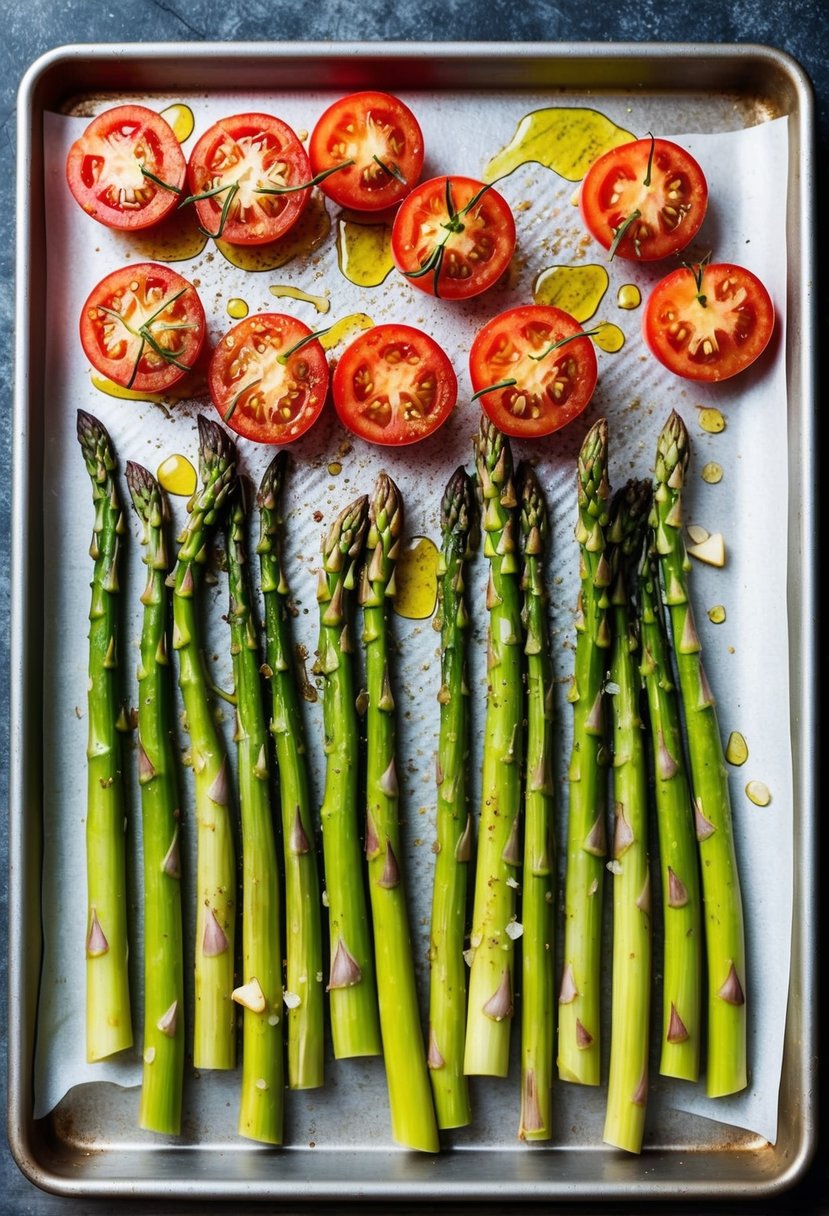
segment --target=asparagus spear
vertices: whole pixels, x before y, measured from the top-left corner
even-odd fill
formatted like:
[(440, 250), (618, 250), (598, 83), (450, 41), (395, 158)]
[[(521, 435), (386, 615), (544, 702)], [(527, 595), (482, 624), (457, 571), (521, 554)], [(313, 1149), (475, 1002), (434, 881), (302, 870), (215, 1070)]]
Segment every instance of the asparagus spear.
[(90, 552), (94, 563), (91, 587), (89, 649), (86, 846), (88, 914), (86, 944), (86, 1047), (88, 1061), (98, 1061), (133, 1045), (127, 967), (128, 950), (125, 867), (125, 807), (122, 748), (117, 724), (120, 712), (118, 683), (117, 600), (119, 589), (119, 554), (124, 522), (115, 476), (116, 458), (110, 437), (102, 424), (89, 413), (77, 411), (77, 434), (91, 483), (95, 517)]
[(568, 778), (570, 786), (565, 889), (565, 930), (562, 979), (559, 997), (558, 1064), (560, 1079), (591, 1085), (600, 1084), (600, 957), (604, 860), (606, 852), (606, 769), (608, 758), (604, 721), (604, 685), (610, 634), (607, 613), (610, 576), (605, 554), (605, 531), (608, 519), (607, 420), (599, 419), (586, 435), (578, 459), (578, 516), (576, 535), (580, 548), (580, 588), (576, 622), (575, 672), (569, 699), (574, 704), (573, 741)]
[(485, 553), (491, 565), (486, 601), (489, 612), (488, 664), (489, 683), (484, 739), (481, 807), (471, 940), (473, 955), (470, 975), (465, 1062), (467, 1074), (507, 1075), (513, 999), (514, 943), (507, 929), (516, 920), (515, 877), (521, 862), (519, 835), (522, 753), (522, 636), (516, 501), (511, 451), (508, 441), (486, 417), (482, 417), (475, 453), (482, 514)]
[(242, 848), (242, 983), (233, 993), (233, 999), (243, 1007), (242, 1085), (238, 1128), (242, 1136), (272, 1144), (282, 1144), (284, 1071), (282, 1024), (282, 941), (279, 879), (269, 783), (268, 734), (264, 707), (257, 629), (252, 605), (246, 533), (247, 516), (243, 500), (241, 482), (237, 482), (230, 501), (227, 524), (226, 559), (229, 589), (229, 621), (236, 706), (236, 736)]
[(442, 545), (438, 575), (439, 611), (435, 624), (441, 635), (440, 725), (437, 764), (437, 844), (431, 917), (429, 1067), (439, 1126), (445, 1128), (468, 1125), (471, 1117), (468, 1086), (463, 1067), (466, 1008), (466, 966), (463, 955), (466, 920), (467, 869), (471, 855), (472, 822), (467, 803), (467, 771), (469, 752), (469, 720), (465, 638), (469, 625), (464, 583), (464, 567), (471, 554), (470, 539), (474, 516), (473, 487), (464, 467), (458, 467), (448, 482), (441, 504)]
[(440, 1147), (424, 1048), (401, 864), (401, 847), (398, 818), (398, 782), (396, 773), (394, 703), (389, 670), (388, 601), (394, 594), (394, 573), (403, 527), (403, 506), (398, 489), (386, 473), (379, 474), (370, 505), (367, 555), (360, 586), (368, 695), (366, 775), (367, 799), (366, 836), (370, 898), (374, 929), (376, 968), (381, 1026), (393, 1135), (402, 1146), (433, 1152)]
[(285, 872), (287, 959), (286, 972), (288, 1020), (288, 1084), (295, 1089), (320, 1087), (324, 1079), (323, 988), (320, 894), (303, 723), (295, 673), (290, 627), (289, 592), (281, 564), (281, 520), (279, 501), (287, 459), (285, 451), (279, 452), (264, 473), (258, 495), (261, 527), (258, 548), (265, 613), (266, 669), (272, 701), (271, 730), (275, 743), (281, 802)]
[(686, 730), (696, 829), (701, 865), (708, 971), (708, 1030), (707, 1091), (712, 1098), (739, 1091), (747, 1085), (746, 1060), (745, 946), (742, 903), (733, 835), (728, 780), (714, 698), (706, 677), (690, 599), (688, 580), (689, 564), (682, 535), (681, 496), (689, 459), (689, 439), (683, 420), (673, 411), (658, 438), (656, 465), (655, 514), (656, 544), (668, 608)]
[(641, 669), (647, 696), (659, 842), (664, 930), (662, 1037), (660, 1067), (661, 1074), (693, 1081), (698, 1080), (700, 1052), (701, 936), (699, 875), (689, 787), (684, 755), (678, 698), (672, 675), (670, 653), (660, 595), (658, 564), (651, 542), (646, 543), (639, 579), (639, 604), (641, 639)]
[(639, 641), (634, 596), (635, 579), (650, 502), (650, 485), (645, 481), (631, 481), (614, 496), (607, 535), (611, 585), (610, 591), (611, 647), (610, 668), (613, 752), (614, 831), (611, 868), (613, 875), (613, 947), (611, 1039), (609, 1080), (604, 1133), (604, 1141), (631, 1152), (641, 1152), (647, 1099), (651, 969), (650, 878), (648, 855), (648, 780), (643, 728), (639, 710), (641, 680), (638, 665)]
[(551, 1137), (551, 1089), (554, 1060), (554, 862), (552, 750), (552, 710), (553, 682), (547, 618), (547, 595), (543, 567), (548, 528), (547, 508), (537, 477), (530, 465), (521, 465), (518, 472), (520, 511), (520, 540), (523, 562), (522, 572), (524, 643), (527, 667), (527, 735), (524, 857), (522, 903), (522, 1022), (520, 1139), (545, 1141)]
[(147, 583), (141, 599), (144, 606), (138, 681), (138, 754), (143, 826), (144, 922), (144, 1057), (139, 1126), (156, 1132), (179, 1134), (181, 1120), (184, 1053), (183, 962), (179, 832), (180, 814), (174, 736), (174, 695), (169, 649), (170, 596), (165, 582), (170, 566), (168, 546), (169, 509), (156, 479), (143, 467), (129, 461), (125, 471), (133, 505), (143, 527), (144, 560), (148, 570)]
[(368, 499), (365, 495), (343, 509), (334, 522), (322, 544), (322, 562), (317, 595), (320, 611), (319, 649), (315, 670), (323, 680), (323, 708), (326, 766), (324, 797), (320, 811), (329, 915), (330, 957), (328, 985), (333, 1046), (336, 1059), (376, 1055), (382, 1052), (374, 965), (357, 814), (359, 767), (359, 734), (352, 652), (351, 600), (368, 524)]
[(235, 1020), (231, 996), (233, 991), (235, 920), (235, 851), (231, 819), (231, 782), (225, 744), (218, 726), (203, 657), (197, 599), (213, 529), (221, 517), (236, 478), (236, 448), (218, 424), (198, 416), (200, 485), (188, 504), (188, 518), (179, 540), (177, 562), (171, 579), (173, 588), (173, 646), (178, 655), (179, 681), (190, 738), (190, 760), (194, 775), (197, 842), (195, 993), (193, 1062), (196, 1068), (227, 1069), (235, 1067)]

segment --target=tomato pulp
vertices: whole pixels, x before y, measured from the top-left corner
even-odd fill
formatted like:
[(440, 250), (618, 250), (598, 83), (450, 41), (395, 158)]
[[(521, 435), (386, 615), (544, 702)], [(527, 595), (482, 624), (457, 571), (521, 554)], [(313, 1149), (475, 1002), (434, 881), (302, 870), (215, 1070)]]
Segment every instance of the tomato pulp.
[(108, 227), (124, 230), (140, 230), (159, 222), (178, 204), (186, 170), (184, 154), (170, 126), (162, 116), (141, 105), (124, 105), (112, 108), (95, 117), (69, 150), (66, 165), (67, 182), (76, 201), (93, 218)]

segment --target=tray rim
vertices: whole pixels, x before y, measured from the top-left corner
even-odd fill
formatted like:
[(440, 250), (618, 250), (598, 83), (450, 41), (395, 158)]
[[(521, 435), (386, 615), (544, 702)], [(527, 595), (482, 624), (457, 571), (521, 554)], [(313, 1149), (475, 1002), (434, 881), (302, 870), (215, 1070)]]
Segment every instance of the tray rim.
[[(25, 526), (31, 441), (28, 423), (30, 350), (29, 329), (31, 288), (28, 255), (34, 230), (28, 194), (36, 138), (32, 118), (40, 115), (38, 93), (62, 65), (90, 62), (101, 67), (180, 59), (235, 62), (249, 58), (350, 60), (435, 58), (519, 63), (526, 60), (579, 62), (585, 60), (669, 62), (688, 57), (713, 61), (754, 59), (781, 72), (792, 90), (800, 143), (798, 219), (802, 265), (815, 267), (814, 102), (811, 83), (803, 67), (788, 53), (761, 43), (615, 42), (323, 42), (322, 41), (71, 43), (46, 51), (23, 73), (18, 92), (17, 208), (13, 426), (12, 544), (10, 702), (9, 902), (8, 991), (9, 1005), (7, 1131), (11, 1154), (26, 1177), (42, 1189), (63, 1195), (192, 1197), (192, 1180), (81, 1179), (65, 1175), (39, 1157), (34, 1143), (30, 1073), (32, 1061), (19, 1011), (25, 982), (26, 942), (14, 913), (23, 907), (28, 893), (26, 879), (25, 783), (20, 768), (26, 752), (26, 676), (28, 645), (25, 571), (31, 560)], [(767, 1180), (752, 1179), (753, 1194), (764, 1198), (785, 1192), (803, 1177), (817, 1149), (817, 1088), (813, 1070), (817, 1022), (816, 927), (810, 912), (816, 905), (816, 873), (808, 861), (817, 858), (816, 784), (813, 760), (794, 732), (795, 795), (802, 808), (794, 862), (801, 861), (794, 899), (792, 971), (797, 965), (801, 981), (798, 1042), (794, 1045), (802, 1078), (800, 1137), (783, 1170)], [(816, 306), (810, 274), (789, 285), (789, 298), (796, 298), (797, 333), (792, 325), (786, 343), (797, 343), (802, 397), (800, 467), (807, 469), (797, 522), (789, 524), (802, 558), (816, 551), (816, 470), (806, 458), (814, 448), (816, 417)], [(816, 575), (809, 561), (802, 560), (798, 618), (799, 642), (803, 678), (799, 702), (791, 705), (792, 723), (804, 741), (815, 736), (817, 695), (812, 675), (817, 669), (816, 614)], [(312, 1192), (315, 1198), (439, 1198), (457, 1200), (477, 1198), (558, 1199), (555, 1183), (542, 1191), (535, 1182), (513, 1184), (511, 1190), (446, 1190), (421, 1178), (392, 1184), (364, 1182), (349, 1196), (322, 1183)], [(292, 1187), (276, 1197), (271, 1177), (266, 1182), (226, 1183), (210, 1188), (214, 1199), (268, 1198), (274, 1203), (310, 1197), (310, 1190)], [(601, 1199), (649, 1198), (676, 1193), (675, 1187), (623, 1183), (602, 1189)], [(745, 1195), (739, 1182), (711, 1187), (703, 1183), (689, 1185), (687, 1197)], [(598, 1198), (594, 1189), (567, 1186), (569, 1197)]]

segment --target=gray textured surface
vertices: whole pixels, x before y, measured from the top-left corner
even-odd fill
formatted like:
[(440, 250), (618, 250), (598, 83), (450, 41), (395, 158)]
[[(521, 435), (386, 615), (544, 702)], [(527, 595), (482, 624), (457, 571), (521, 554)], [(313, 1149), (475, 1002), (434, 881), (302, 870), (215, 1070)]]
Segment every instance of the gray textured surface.
[[(581, 0), (523, 0), (428, 0), (399, 9), (386, 0), (318, 0), (314, 5), (305, 0), (175, 0), (135, 0), (128, 5), (87, 0), (3, 0), (0, 45), (0, 136), (7, 161), (7, 198), (12, 198), (16, 88), (23, 70), (44, 51), (66, 43), (150, 40), (283, 40), (306, 39), (548, 41), (698, 41), (767, 43), (785, 50), (801, 63), (815, 83), (818, 106), (822, 197), (825, 193), (829, 144), (829, 9), (825, 0), (738, 0), (727, 7), (719, 0), (695, 0), (693, 4), (665, 6), (662, 0), (642, 0), (631, 6), (588, 5)], [(6, 1149), (0, 1158), (0, 1215), (104, 1213), (106, 1202), (72, 1201), (42, 1194), (23, 1177)], [(13, 325), (13, 225), (9, 221), (0, 243), (0, 340), (7, 357), (0, 361), (0, 403), (7, 423), (10, 413), (12, 369), (9, 355)], [(822, 1151), (812, 1173), (796, 1193), (782, 1197), (774, 1210), (787, 1213), (829, 1211), (826, 1151), (829, 1139), (824, 1133)], [(0, 445), (0, 595), (9, 602), (9, 491), (11, 476), (8, 444)], [(0, 694), (0, 792), (8, 786), (8, 690), (4, 681)], [(0, 670), (8, 670), (8, 618), (5, 613), (0, 620)], [(0, 957), (0, 1026), (6, 1026), (5, 954)], [(0, 867), (4, 873), (7, 863), (7, 827), (5, 814), (0, 821)], [(146, 1204), (119, 1204), (119, 1213), (146, 1212)], [(829, 315), (825, 273), (820, 300), (821, 317)], [(0, 884), (0, 924), (7, 919), (5, 884)], [(827, 241), (820, 235), (821, 269), (825, 272)], [(153, 1205), (153, 1212), (174, 1211), (168, 1206)], [(5, 1050), (0, 1065), (5, 1090)], [(757, 1211), (747, 1195), (747, 1210)]]

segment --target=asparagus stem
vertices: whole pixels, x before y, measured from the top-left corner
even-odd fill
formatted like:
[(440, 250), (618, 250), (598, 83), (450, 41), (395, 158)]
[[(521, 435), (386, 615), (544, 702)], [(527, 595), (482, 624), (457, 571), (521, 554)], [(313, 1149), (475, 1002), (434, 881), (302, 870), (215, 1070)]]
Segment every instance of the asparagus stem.
[(180, 881), (180, 813), (174, 735), (174, 694), (169, 642), (170, 622), (170, 596), (165, 582), (171, 565), (168, 547), (169, 509), (156, 479), (142, 466), (129, 462), (125, 471), (133, 505), (142, 525), (147, 584), (140, 600), (144, 606), (138, 672), (138, 745), (143, 833), (144, 919), (144, 1036), (143, 1075), (139, 1119), (141, 1128), (172, 1135), (180, 1133), (184, 1058), (184, 1010), (182, 921)]
[(328, 985), (333, 1046), (336, 1059), (377, 1055), (382, 1053), (374, 963), (357, 814), (360, 746), (353, 660), (351, 601), (368, 525), (368, 498), (364, 496), (344, 508), (333, 523), (322, 543), (322, 566), (317, 594), (320, 612), (319, 648), (315, 671), (323, 680), (323, 710), (326, 765), (324, 795), (320, 812), (329, 916), (330, 958)]
[(521, 465), (518, 472), (522, 562), (523, 618), (527, 672), (527, 721), (524, 855), (522, 901), (522, 1023), (520, 1139), (548, 1140), (552, 1133), (552, 1079), (554, 1063), (554, 858), (552, 748), (552, 710), (553, 680), (547, 617), (547, 595), (543, 566), (549, 525), (546, 504), (535, 473), (530, 465)]
[(280, 888), (270, 792), (267, 725), (264, 707), (257, 628), (252, 605), (246, 533), (247, 518), (240, 485), (237, 481), (228, 512), (226, 555), (230, 601), (228, 617), (236, 703), (236, 730), (242, 850), (242, 981), (232, 998), (243, 1006), (242, 1084), (238, 1127), (241, 1136), (273, 1144), (282, 1144), (284, 1076), (282, 1019), (282, 972)]
[(439, 612), (434, 626), (441, 632), (440, 724), (437, 764), (437, 844), (432, 905), (430, 959), (430, 1021), (428, 1061), (439, 1127), (446, 1128), (468, 1125), (471, 1117), (468, 1083), (463, 1068), (466, 1010), (466, 965), (463, 957), (466, 922), (467, 875), (471, 852), (472, 822), (468, 807), (467, 772), (469, 757), (469, 724), (466, 641), (469, 624), (464, 581), (464, 567), (471, 554), (470, 539), (474, 521), (473, 487), (462, 466), (451, 477), (443, 496), (441, 510), (442, 544), (438, 574)]
[(701, 865), (708, 971), (708, 1028), (707, 1093), (714, 1098), (736, 1092), (747, 1086), (746, 1055), (745, 945), (742, 903), (733, 834), (727, 773), (714, 698), (704, 672), (689, 590), (688, 573), (690, 567), (682, 534), (681, 496), (690, 455), (688, 433), (680, 416), (673, 411), (660, 435), (657, 446), (654, 524), (665, 597), (668, 608), (686, 729), (696, 831)]
[(77, 434), (91, 483), (95, 517), (89, 555), (94, 561), (89, 616), (88, 710), (86, 855), (88, 912), (86, 946), (86, 1049), (89, 1062), (103, 1059), (133, 1045), (127, 965), (128, 952), (125, 841), (126, 816), (122, 747), (117, 724), (120, 711), (118, 682), (117, 599), (119, 591), (119, 560), (124, 521), (115, 475), (116, 458), (110, 437), (101, 422), (80, 409), (77, 415)]
[(488, 663), (489, 681), (483, 751), (482, 794), (471, 940), (473, 955), (470, 976), (465, 1061), (466, 1074), (507, 1075), (513, 1000), (514, 942), (507, 929), (516, 919), (515, 883), (520, 867), (519, 827), (521, 794), (523, 696), (521, 643), (522, 635), (516, 501), (510, 443), (486, 417), (482, 418), (475, 451), (479, 490), (483, 502), (482, 521), (485, 554), (491, 563), (486, 605), (489, 610)]
[(178, 656), (180, 686), (190, 740), (190, 759), (194, 777), (194, 801), (197, 832), (197, 854), (194, 1041), (193, 1060), (195, 1068), (230, 1069), (235, 1066), (235, 1018), (232, 1004), (235, 926), (235, 853), (231, 817), (231, 784), (227, 753), (218, 725), (203, 656), (197, 601), (212, 532), (222, 514), (236, 478), (236, 448), (218, 424), (198, 416), (200, 485), (188, 504), (188, 520), (180, 536), (177, 560), (171, 580), (173, 588), (173, 646)]
[(398, 813), (398, 784), (396, 771), (394, 703), (389, 672), (388, 599), (394, 596), (394, 573), (403, 527), (403, 507), (398, 488), (384, 472), (379, 475), (371, 501), (366, 545), (367, 555), (360, 586), (368, 695), (366, 776), (367, 798), (366, 843), (381, 1027), (393, 1136), (403, 1146), (433, 1152), (440, 1147), (423, 1041), (403, 878)]
[(646, 545), (639, 577), (639, 603), (641, 642), (641, 672), (646, 689), (659, 843), (664, 932), (662, 1033), (660, 1071), (664, 1075), (695, 1081), (699, 1075), (701, 1034), (700, 1013), (701, 989), (701, 922), (699, 873), (677, 693), (672, 676), (670, 654), (660, 594), (657, 558), (651, 543)]
[(286, 980), (288, 999), (288, 1085), (295, 1090), (322, 1086), (324, 1078), (323, 1008), (324, 1004), (320, 895), (303, 720), (297, 686), (290, 627), (289, 590), (281, 564), (282, 524), (279, 502), (287, 459), (284, 451), (277, 454), (263, 476), (258, 496), (261, 526), (258, 548), (265, 613), (266, 670), (272, 701), (271, 731), (275, 744), (282, 814), (286, 907)]
[(634, 1153), (641, 1152), (647, 1100), (651, 962), (651, 896), (648, 851), (648, 780), (643, 727), (639, 710), (641, 683), (638, 663), (639, 643), (634, 597), (635, 578), (650, 502), (650, 485), (645, 481), (631, 481), (614, 496), (608, 530), (608, 559), (611, 573), (610, 612), (612, 641), (610, 663), (614, 810), (615, 832), (612, 846), (613, 920), (612, 1016), (609, 1078), (604, 1135), (605, 1142)]
[(562, 979), (559, 994), (558, 1069), (562, 1080), (598, 1086), (600, 1077), (600, 956), (604, 862), (606, 851), (607, 746), (604, 721), (604, 685), (610, 634), (607, 612), (610, 575), (605, 553), (609, 489), (607, 474), (607, 423), (602, 418), (593, 425), (584, 440), (578, 460), (578, 517), (576, 535), (580, 548), (580, 588), (577, 612), (574, 680), (569, 696), (574, 708), (573, 741), (569, 772), (569, 805), (565, 891), (565, 930)]

